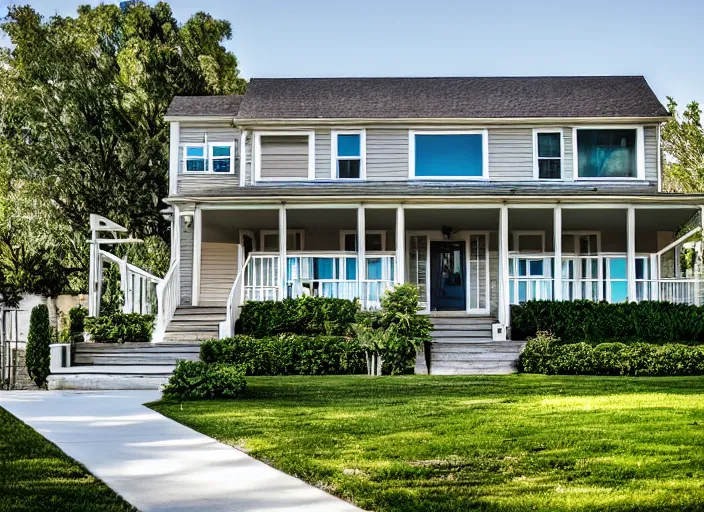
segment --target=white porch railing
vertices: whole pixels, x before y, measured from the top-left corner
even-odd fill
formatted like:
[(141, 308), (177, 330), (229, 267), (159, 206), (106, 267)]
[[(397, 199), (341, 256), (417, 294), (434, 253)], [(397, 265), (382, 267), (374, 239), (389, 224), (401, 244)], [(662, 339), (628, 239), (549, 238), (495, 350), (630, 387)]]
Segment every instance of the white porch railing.
[(123, 313), (129, 313), (152, 314), (152, 306), (153, 300), (156, 294), (156, 287), (163, 280), (145, 271), (106, 251), (100, 250), (100, 257), (101, 265), (105, 260), (120, 267), (121, 280), (120, 287), (124, 297)]
[(644, 285), (648, 287), (644, 292), (651, 300), (655, 300), (699, 305), (703, 304), (702, 297), (704, 290), (703, 283), (698, 279), (674, 279), (666, 278), (664, 279), (654, 280), (645, 282)]
[(170, 268), (163, 280), (157, 285), (156, 290), (158, 306), (158, 312), (155, 332), (153, 338), (154, 343), (162, 341), (167, 327), (172, 319), (180, 301), (180, 270), (179, 263), (175, 262)]
[(251, 253), (248, 257), (248, 263), (244, 266), (243, 301), (252, 300), (260, 301), (269, 300), (280, 300), (279, 257), (278, 253)]
[[(235, 333), (235, 324), (240, 315), (240, 307), (243, 301), (245, 294), (245, 272), (240, 270), (234, 282), (228, 297), (226, 308), (226, 319), (219, 324), (219, 338), (232, 337)], [(253, 256), (250, 253), (243, 266), (244, 270), (248, 267)]]

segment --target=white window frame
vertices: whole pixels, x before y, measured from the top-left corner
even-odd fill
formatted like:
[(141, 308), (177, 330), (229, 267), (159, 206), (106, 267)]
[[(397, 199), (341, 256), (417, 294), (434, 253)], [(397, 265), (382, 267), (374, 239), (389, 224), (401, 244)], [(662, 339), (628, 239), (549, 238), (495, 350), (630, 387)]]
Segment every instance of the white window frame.
[[(279, 235), (279, 230), (275, 229), (270, 230), (260, 230), (260, 245), (261, 251), (265, 251), (265, 236), (270, 235)], [(301, 242), (301, 246), (300, 251), (304, 250), (305, 246), (305, 229), (287, 229), (287, 236), (291, 234), (300, 234)], [(297, 251), (297, 249), (289, 248), (287, 243), (287, 253)]]
[[(542, 241), (541, 246), (541, 253), (545, 253), (546, 241), (545, 230), (512, 230), (513, 238), (513, 251), (510, 252), (517, 255), (520, 254), (520, 236), (541, 236)], [(530, 253), (522, 253), (525, 254), (532, 254)]]
[[(332, 180), (349, 181), (359, 181), (366, 180), (366, 129), (358, 129), (356, 130), (335, 130), (331, 131), (331, 174), (330, 176)], [(360, 156), (358, 157), (360, 161), (360, 178), (340, 178), (338, 172), (338, 164), (339, 160), (353, 160), (357, 158), (353, 157), (340, 157), (338, 154), (338, 135), (360, 135)]]
[[(287, 131), (258, 131), (254, 132), (254, 148), (253, 152), (254, 166), (254, 178), (255, 182), (292, 182), (309, 181), (315, 179), (315, 130), (289, 130)], [(308, 136), (308, 177), (284, 178), (279, 177), (271, 178), (262, 178), (261, 173), (261, 136), (279, 136), (283, 137), (290, 136)]]
[[(480, 181), (489, 179), (489, 152), (488, 141), (489, 135), (487, 129), (480, 129), (476, 130), (447, 130), (443, 131), (435, 130), (409, 130), (408, 148), (409, 168), (409, 179), (431, 181), (436, 181), (440, 180), (449, 181)], [(482, 135), (482, 176), (416, 176), (415, 171), (415, 135)]]
[[(203, 175), (209, 173), (209, 151), (207, 143), (186, 143), (181, 145), (183, 149), (182, 150), (182, 161), (181, 165), (183, 174), (190, 174)], [(202, 171), (191, 171), (187, 170), (187, 162), (189, 159), (187, 155), (188, 148), (199, 148), (203, 149), (203, 157), (205, 169)], [(190, 160), (200, 160), (200, 158), (190, 158)]]
[[(597, 125), (595, 126), (581, 126), (572, 128), (573, 166), (573, 180), (578, 181), (612, 181), (616, 182), (623, 181), (645, 181), (645, 159), (644, 136), (644, 125)], [(578, 132), (581, 130), (636, 130), (636, 177), (579, 177), (579, 169)]]
[[(533, 128), (533, 179), (548, 182), (558, 182), (564, 180), (564, 135), (562, 127), (556, 128)], [(560, 137), (560, 157), (539, 157), (539, 151), (538, 138), (539, 134), (555, 134), (556, 132)], [(540, 178), (539, 171), (539, 160), (560, 160), (560, 178)]]
[[(381, 235), (381, 243), (382, 247), (381, 251), (371, 251), (367, 250), (364, 252), (373, 254), (375, 253), (382, 252), (386, 251), (386, 230), (365, 230), (365, 236), (371, 234), (377, 234)], [(345, 236), (352, 235), (356, 236), (357, 232), (356, 230), (340, 230), (340, 250), (344, 252), (345, 250)]]
[[(220, 175), (235, 174), (235, 141), (226, 141), (224, 142), (208, 142), (208, 165), (207, 172), (211, 174)], [(214, 147), (230, 147), (230, 170), (227, 172), (215, 172), (213, 169), (213, 161), (217, 158), (213, 156)], [(217, 157), (218, 160), (224, 160), (224, 157)]]

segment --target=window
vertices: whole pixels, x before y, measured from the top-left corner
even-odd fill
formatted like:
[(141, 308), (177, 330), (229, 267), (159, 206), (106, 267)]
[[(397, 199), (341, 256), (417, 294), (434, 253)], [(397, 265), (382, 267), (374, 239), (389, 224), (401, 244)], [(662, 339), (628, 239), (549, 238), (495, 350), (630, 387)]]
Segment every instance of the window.
[(333, 131), (331, 134), (332, 144), (332, 179), (363, 179), (365, 172), (365, 131), (345, 132), (337, 132)]
[(234, 155), (234, 144), (223, 144), (215, 143), (210, 145), (210, 159), (211, 163), (210, 168), (214, 173), (233, 173)]
[(475, 132), (420, 132), (410, 131), (409, 150), (409, 169), (411, 178), (434, 179), (483, 179), (488, 177), (488, 136), (486, 130)]
[(208, 173), (234, 173), (237, 167), (236, 163), (238, 159), (237, 150), (237, 145), (235, 141), (232, 142), (221, 142), (206, 144), (186, 144), (183, 151), (184, 157), (184, 172), (189, 173), (193, 172)]
[(562, 179), (562, 131), (534, 130), (534, 174), (539, 179)]
[(184, 146), (184, 172), (207, 172), (206, 149), (204, 144), (199, 145), (188, 145)]
[[(365, 235), (365, 252), (382, 251), (386, 251), (386, 231), (367, 231)], [(356, 231), (341, 231), (341, 247), (342, 251), (357, 252), (357, 236)]]
[(513, 231), (513, 246), (512, 250), (516, 252), (529, 253), (541, 253), (545, 252), (545, 231)]
[[(260, 234), (262, 251), (269, 252), (275, 252), (279, 251), (279, 235), (277, 230), (262, 230)], [(303, 250), (304, 244), (304, 230), (300, 229), (289, 229), (287, 232), (287, 242), (286, 247), (287, 251), (299, 251)]]
[(590, 129), (576, 129), (577, 148), (576, 157), (577, 177), (583, 179), (638, 178), (641, 173), (638, 154), (640, 145), (638, 141), (640, 137), (636, 128), (622, 129)]
[(253, 133), (253, 159), (255, 182), (274, 181), (306, 181), (315, 179), (315, 131), (267, 131)]

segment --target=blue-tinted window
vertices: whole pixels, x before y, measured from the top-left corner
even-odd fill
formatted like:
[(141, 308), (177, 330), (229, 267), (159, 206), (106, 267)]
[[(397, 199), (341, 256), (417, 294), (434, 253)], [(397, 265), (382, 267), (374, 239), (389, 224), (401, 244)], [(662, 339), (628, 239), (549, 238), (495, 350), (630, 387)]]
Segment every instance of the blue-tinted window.
[(419, 177), (483, 177), (483, 143), (481, 134), (461, 134), (437, 135), (415, 134), (415, 175)]
[(356, 258), (346, 258), (345, 269), (345, 278), (348, 280), (356, 280)]
[(227, 173), (231, 172), (231, 146), (212, 146), (212, 171), (218, 173)]
[(361, 136), (357, 134), (349, 134), (347, 135), (337, 135), (337, 148), (339, 157), (361, 157)]
[(530, 266), (530, 275), (533, 276), (542, 276), (543, 274), (543, 269), (544, 261), (542, 260), (530, 260), (529, 264)]
[(382, 263), (380, 258), (374, 258), (372, 259), (367, 259), (367, 279), (372, 280), (382, 280)]
[(577, 133), (578, 159), (578, 177), (583, 178), (610, 178), (637, 177), (636, 138), (636, 129), (579, 129)]
[(185, 162), (186, 171), (191, 172), (202, 172), (206, 171), (206, 164), (205, 147), (201, 146), (190, 146), (186, 147)]

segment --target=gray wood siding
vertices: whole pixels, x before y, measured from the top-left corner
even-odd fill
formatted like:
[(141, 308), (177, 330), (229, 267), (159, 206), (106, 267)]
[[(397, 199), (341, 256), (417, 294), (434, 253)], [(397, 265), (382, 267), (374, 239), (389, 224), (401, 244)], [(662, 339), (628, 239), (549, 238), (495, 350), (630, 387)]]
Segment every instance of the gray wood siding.
[(645, 168), (645, 179), (656, 183), (658, 179), (657, 156), (657, 129), (653, 126), (645, 126), (644, 131)]
[(183, 216), (180, 220), (180, 260), (179, 264), (180, 276), (180, 289), (181, 305), (189, 305), (192, 303), (193, 263), (193, 227), (186, 229)]
[(506, 181), (516, 181), (533, 180), (533, 134), (531, 128), (496, 128), (488, 130), (489, 174), (489, 180)]
[(182, 195), (198, 195), (209, 189), (225, 186), (237, 186), (239, 182), (239, 162), (235, 158), (234, 167), (234, 174), (190, 173), (184, 173), (184, 155), (182, 145), (191, 143), (200, 144), (207, 142), (235, 142), (235, 148), (239, 146), (240, 131), (234, 128), (228, 122), (221, 122), (204, 125), (190, 125), (182, 123), (180, 129), (179, 165), (178, 169), (177, 194)]
[(213, 303), (218, 304), (225, 304), (227, 300), (238, 271), (238, 244), (203, 242), (201, 248), (201, 272), (199, 304)]
[(409, 168), (408, 155), (408, 143), (409, 133), (408, 129), (366, 129), (366, 174), (368, 180), (398, 181), (408, 179)]
[(278, 136), (261, 136), (261, 155), (260, 160), (261, 178), (288, 178), (299, 179), (308, 177), (309, 146), (308, 137), (304, 135), (286, 136), (276, 135)]
[(573, 180), (573, 150), (572, 129), (568, 127), (563, 127), (563, 136), (564, 154), (562, 176), (564, 180)]
[(315, 148), (316, 157), (315, 174), (316, 179), (331, 180), (331, 132), (326, 130), (322, 130), (320, 131), (316, 131)]

